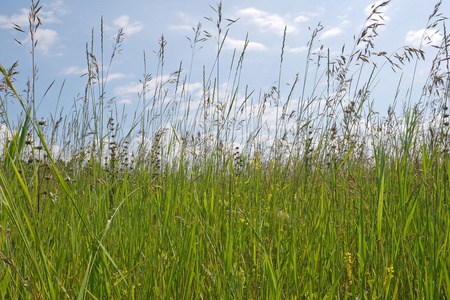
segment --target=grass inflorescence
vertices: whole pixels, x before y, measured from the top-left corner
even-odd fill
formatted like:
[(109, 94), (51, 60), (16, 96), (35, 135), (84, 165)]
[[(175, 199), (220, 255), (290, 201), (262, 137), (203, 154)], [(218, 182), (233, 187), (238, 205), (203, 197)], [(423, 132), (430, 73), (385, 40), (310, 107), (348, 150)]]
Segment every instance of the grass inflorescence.
[[(161, 36), (156, 75), (149, 74), (144, 53), (144, 71), (138, 109), (130, 121), (113, 100), (105, 98), (106, 83), (113, 58), (122, 51), (123, 31), (118, 32), (109, 64), (104, 64), (103, 50), (98, 58), (91, 46), (86, 46), (87, 75), (84, 92), (68, 114), (38, 120), (35, 92), (37, 67), (33, 64), (33, 73), (24, 97), (14, 87), (17, 63), (7, 70), (0, 64), (3, 80), (0, 86), (2, 128), (7, 128), (0, 169), (0, 252), (2, 268), (0, 275), (0, 296), (5, 299), (49, 298), (128, 299), (281, 299), (357, 299), (441, 299), (450, 297), (450, 239), (449, 179), (448, 36), (445, 30), (422, 94), (416, 102), (408, 93), (400, 115), (395, 107), (400, 93), (395, 95), (386, 115), (376, 114), (371, 97), (382, 68), (389, 67), (398, 72), (405, 65), (424, 59), (423, 48), (405, 47), (392, 54), (375, 50), (374, 40), (381, 22), (377, 15), (389, 1), (375, 5), (352, 49), (333, 58), (327, 50), (314, 50), (321, 24), (312, 31), (304, 76), (296, 76), (288, 91), (282, 92), (280, 84), (258, 94), (241, 84), (240, 80), (248, 39), (241, 54), (235, 53), (227, 74), (221, 61), (222, 49), (230, 29), (239, 20), (222, 18), (222, 3), (212, 7), (217, 16), (205, 18), (216, 26), (217, 32), (203, 32), (199, 23), (190, 39), (193, 60), (201, 44), (213, 40), (217, 45), (217, 55), (212, 68), (203, 68), (202, 94), (199, 100), (190, 94), (192, 63), (187, 74), (180, 68), (165, 77), (164, 52), (168, 42)], [(29, 29), (34, 59), (40, 6), (32, 1)], [(23, 108), (18, 127), (13, 127), (7, 111), (12, 99)], [(428, 29), (441, 27), (445, 19), (440, 12), (438, 3), (429, 18)], [(284, 61), (286, 29), (281, 48), (279, 82)], [(265, 113), (274, 108), (276, 121), (268, 122)]]

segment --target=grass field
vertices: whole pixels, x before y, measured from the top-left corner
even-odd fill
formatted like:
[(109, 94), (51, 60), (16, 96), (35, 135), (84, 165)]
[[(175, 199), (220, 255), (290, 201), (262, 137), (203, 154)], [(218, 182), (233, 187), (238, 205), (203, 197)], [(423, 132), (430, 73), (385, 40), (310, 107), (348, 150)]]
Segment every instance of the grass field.
[[(305, 74), (291, 85), (292, 90), (281, 96), (279, 86), (258, 96), (239, 82), (245, 51), (238, 55), (229, 70), (228, 89), (219, 92), (219, 64), (213, 65), (204, 77), (202, 99), (196, 107), (189, 92), (189, 76), (179, 70), (167, 82), (157, 81), (163, 74), (143, 75), (140, 108), (128, 125), (119, 107), (104, 97), (104, 83), (95, 53), (87, 49), (89, 70), (82, 104), (60, 119), (37, 119), (34, 92), (36, 73), (32, 74), (26, 99), (17, 93), (13, 84), (15, 69), (0, 66), (4, 78), (1, 85), (2, 125), (10, 134), (3, 150), (0, 169), (0, 253), (1, 257), (0, 294), (1, 299), (257, 299), (442, 299), (450, 297), (450, 210), (449, 206), (450, 186), (448, 80), (448, 37), (445, 33), (420, 99), (405, 99), (401, 116), (393, 107), (398, 98), (393, 94), (393, 105), (385, 116), (373, 112), (370, 95), (379, 75), (374, 63), (398, 70), (423, 58), (423, 50), (406, 47), (393, 54), (373, 51), (373, 43), (378, 24), (369, 21), (356, 39), (353, 51), (334, 58), (322, 52), (323, 62), (314, 74)], [(209, 18), (217, 27), (216, 37), (218, 62), (226, 30), (218, 3), (216, 18)], [(24, 108), (16, 128), (12, 128), (6, 106), (12, 100)], [(443, 20), (438, 4), (429, 19), (428, 28), (441, 28)], [(270, 124), (264, 121), (264, 109), (276, 106), (277, 120)], [(312, 32), (307, 60), (312, 66), (317, 33), (319, 28)], [(36, 32), (39, 6), (34, 3), (30, 16), (30, 30)], [(204, 42), (199, 27), (192, 39), (194, 56), (196, 43)], [(160, 40), (159, 66), (163, 65), (165, 42)], [(158, 82), (153, 94), (146, 93), (150, 80)], [(119, 49), (123, 36), (119, 31), (115, 49)], [(166, 89), (169, 84), (175, 96), (168, 99)], [(280, 74), (282, 70), (284, 41), (281, 47)], [(318, 78), (327, 83), (322, 90)], [(301, 91), (295, 99), (293, 89)], [(182, 104), (192, 109), (180, 110)]]

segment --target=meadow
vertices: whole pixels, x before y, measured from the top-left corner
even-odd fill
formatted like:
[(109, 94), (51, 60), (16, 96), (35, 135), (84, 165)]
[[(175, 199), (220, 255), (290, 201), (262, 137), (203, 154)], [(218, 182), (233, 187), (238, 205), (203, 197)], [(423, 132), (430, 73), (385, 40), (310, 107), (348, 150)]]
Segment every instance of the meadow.
[[(103, 53), (97, 54), (90, 48), (86, 49), (88, 68), (82, 100), (64, 116), (41, 119), (37, 117), (35, 91), (37, 69), (34, 65), (25, 97), (14, 89), (15, 67), (0, 66), (3, 77), (0, 89), (2, 128), (8, 129), (0, 165), (0, 298), (5, 299), (412, 299), (442, 299), (450, 297), (450, 212), (449, 108), (449, 39), (438, 3), (428, 19), (428, 29), (439, 29), (443, 35), (420, 98), (392, 96), (392, 105), (386, 114), (375, 113), (371, 95), (382, 67), (400, 71), (404, 65), (416, 63), (424, 58), (423, 48), (405, 47), (393, 54), (375, 50), (375, 40), (380, 23), (371, 21), (388, 2), (376, 6), (351, 50), (334, 57), (314, 43), (321, 26), (313, 30), (306, 58), (308, 69), (282, 94), (279, 85), (260, 93), (248, 90), (240, 80), (246, 50), (236, 54), (229, 66), (219, 63), (223, 44), (234, 21), (222, 18), (221, 3), (213, 6), (216, 16), (208, 18), (218, 31), (203, 33), (199, 25), (190, 39), (194, 58), (200, 43), (217, 43), (216, 63), (204, 69), (202, 94), (199, 100), (189, 93), (190, 73), (180, 69), (164, 80), (164, 38), (160, 40), (157, 70), (154, 75), (144, 72), (138, 110), (129, 120), (114, 100), (104, 98), (108, 64), (102, 65)], [(28, 29), (16, 27), (18, 31), (30, 30), (31, 56), (35, 55), (35, 33), (39, 25), (39, 3), (32, 3)], [(7, 108), (11, 101), (23, 108), (14, 128)], [(267, 123), (263, 115), (268, 107), (276, 107), (276, 122)], [(124, 32), (118, 31), (110, 64), (121, 48)], [(284, 38), (280, 48), (280, 75), (283, 67)], [(147, 88), (150, 82), (156, 82), (154, 91), (150, 93)], [(227, 80), (227, 89), (222, 89), (222, 80)]]

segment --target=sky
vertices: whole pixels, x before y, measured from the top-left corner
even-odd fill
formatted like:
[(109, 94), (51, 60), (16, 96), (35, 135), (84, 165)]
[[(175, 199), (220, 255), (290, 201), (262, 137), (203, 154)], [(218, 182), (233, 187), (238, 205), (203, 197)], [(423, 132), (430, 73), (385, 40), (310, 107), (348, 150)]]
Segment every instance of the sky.
[[(192, 56), (192, 51), (187, 37), (193, 38), (193, 29), (201, 22), (202, 28), (215, 36), (217, 32), (214, 24), (204, 17), (210, 17), (214, 20), (218, 17), (212, 8), (218, 8), (215, 1), (155, 0), (42, 0), (39, 14), (42, 24), (36, 34), (38, 41), (35, 57), (38, 73), (36, 97), (39, 101), (38, 116), (44, 118), (62, 108), (68, 113), (73, 104), (84, 92), (87, 77), (81, 77), (86, 71), (86, 44), (94, 40), (94, 52), (99, 60), (100, 54), (101, 19), (103, 18), (105, 69), (113, 50), (114, 39), (119, 29), (123, 28), (124, 37), (120, 53), (114, 56), (109, 72), (107, 84), (107, 98), (112, 98), (131, 115), (136, 108), (144, 71), (144, 51), (146, 55), (147, 73), (158, 74), (157, 52), (162, 34), (166, 42), (165, 51), (164, 78), (179, 68), (181, 61), (183, 70), (182, 76), (187, 76)], [(225, 19), (239, 20), (230, 26), (220, 63), (222, 71), (220, 83), (224, 85), (234, 49), (239, 56), (247, 35), (250, 42), (246, 51), (240, 84), (256, 91), (254, 95), (269, 91), (272, 85), (277, 87), (284, 28), (287, 27), (280, 86), (285, 95), (289, 90), (287, 84), (292, 83), (297, 73), (301, 77), (305, 74), (307, 49), (312, 32), (320, 22), (323, 28), (318, 35), (313, 48), (318, 49), (323, 45), (333, 55), (338, 55), (345, 44), (348, 53), (354, 44), (354, 36), (358, 35), (375, 1), (367, 0), (319, 0), (315, 1), (223, 0), (223, 25), (229, 24)], [(405, 45), (418, 47), (429, 16), (434, 9), (435, 1), (427, 0), (394, 0), (381, 10), (385, 25), (378, 30), (379, 35), (375, 41), (377, 51), (385, 51), (390, 55)], [(0, 62), (6, 69), (18, 60), (16, 88), (20, 91), (25, 90), (27, 78), (31, 76), (32, 67), (30, 51), (31, 47), (27, 34), (13, 30), (14, 23), (27, 31), (29, 9), (32, 1), (20, 0), (1, 0), (0, 21)], [(411, 68), (395, 73), (386, 67), (372, 96), (378, 112), (385, 113), (393, 98), (401, 75), (409, 87), (412, 74)], [(192, 97), (200, 97), (203, 66), (209, 72), (214, 64), (217, 43), (213, 38), (198, 45), (194, 55), (191, 82)], [(422, 47), (427, 53), (427, 60), (418, 64), (415, 86), (418, 94), (429, 70), (434, 50), (429, 44)], [(8, 104), (9, 113), (19, 112), (20, 108), (17, 102)], [(449, 1), (443, 1), (441, 12), (450, 12)], [(432, 43), (438, 44), (440, 35), (430, 35)]]

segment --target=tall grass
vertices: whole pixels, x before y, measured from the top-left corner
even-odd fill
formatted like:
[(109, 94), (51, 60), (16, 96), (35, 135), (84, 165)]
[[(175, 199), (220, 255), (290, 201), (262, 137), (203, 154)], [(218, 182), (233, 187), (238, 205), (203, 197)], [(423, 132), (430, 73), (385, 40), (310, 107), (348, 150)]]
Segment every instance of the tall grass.
[[(352, 50), (332, 58), (329, 51), (313, 50), (321, 25), (312, 31), (304, 76), (296, 76), (288, 91), (280, 91), (286, 32), (282, 40), (278, 86), (258, 94), (240, 82), (248, 39), (241, 53), (235, 53), (225, 73), (221, 52), (231, 27), (237, 20), (222, 18), (222, 3), (212, 7), (217, 17), (208, 17), (218, 32), (203, 32), (199, 24), (190, 40), (192, 52), (190, 69), (185, 73), (181, 65), (170, 76), (166, 76), (164, 56), (166, 41), (162, 35), (155, 76), (148, 73), (144, 52), (144, 71), (138, 109), (130, 121), (113, 100), (105, 97), (107, 79), (113, 59), (121, 50), (123, 31), (119, 31), (108, 64), (103, 52), (103, 20), (100, 33), (101, 51), (99, 61), (92, 43), (86, 46), (87, 73), (84, 94), (68, 114), (38, 121), (35, 103), (37, 69), (34, 62), (27, 98), (16, 92), (14, 85), (16, 64), (9, 69), (0, 66), (4, 78), (1, 87), (2, 126), (10, 132), (3, 151), (0, 172), (0, 253), (1, 257), (0, 294), (3, 299), (51, 298), (126, 299), (249, 299), (253, 298), (288, 299), (374, 298), (399, 299), (416, 298), (433, 299), (448, 298), (450, 294), (449, 257), (450, 217), (449, 213), (448, 94), (450, 85), (448, 62), (448, 36), (445, 30), (421, 97), (414, 102), (409, 90), (401, 116), (395, 108), (400, 92), (393, 96), (392, 105), (384, 117), (375, 112), (371, 98), (382, 69), (390, 67), (399, 72), (404, 64), (414, 63), (426, 57), (422, 48), (405, 47), (393, 54), (375, 50), (375, 39), (380, 22), (373, 21), (389, 0), (374, 7)], [(203, 68), (202, 96), (198, 100), (190, 90), (193, 62), (200, 45), (214, 39), (218, 50), (211, 69)], [(24, 108), (17, 127), (13, 129), (8, 114), (8, 106), (13, 99)], [(39, 3), (32, 2), (29, 31), (35, 50), (34, 34), (39, 26)], [(428, 19), (428, 29), (439, 29), (445, 20), (439, 10), (440, 1)], [(276, 122), (267, 122), (267, 110), (276, 111)], [(314, 75), (309, 67), (316, 64)]]

